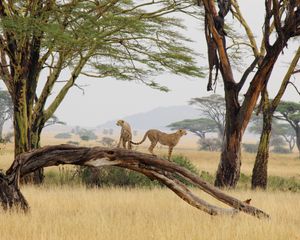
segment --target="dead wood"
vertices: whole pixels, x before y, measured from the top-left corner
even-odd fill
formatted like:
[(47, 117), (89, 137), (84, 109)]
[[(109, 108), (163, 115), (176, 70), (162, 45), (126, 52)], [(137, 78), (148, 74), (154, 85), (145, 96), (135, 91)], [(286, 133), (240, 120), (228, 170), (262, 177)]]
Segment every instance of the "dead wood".
[[(0, 200), (4, 209), (7, 209), (16, 206), (24, 210), (28, 209), (28, 204), (19, 189), (19, 178), (40, 168), (64, 164), (98, 167), (107, 166), (117, 166), (133, 170), (141, 173), (152, 179), (155, 179), (165, 185), (185, 201), (191, 205), (211, 215), (234, 215), (241, 211), (259, 218), (269, 218), (268, 214), (244, 202), (230, 196), (206, 182), (188, 170), (172, 162), (164, 160), (152, 155), (124, 149), (116, 148), (92, 147), (94, 148), (71, 146), (73, 145), (56, 145), (54, 146), (48, 146), (19, 155), (7, 171), (5, 176), (3, 173), (0, 177)], [(210, 204), (196, 196), (187, 186), (175, 178), (175, 174), (181, 176), (199, 188), (232, 208), (221, 208)]]

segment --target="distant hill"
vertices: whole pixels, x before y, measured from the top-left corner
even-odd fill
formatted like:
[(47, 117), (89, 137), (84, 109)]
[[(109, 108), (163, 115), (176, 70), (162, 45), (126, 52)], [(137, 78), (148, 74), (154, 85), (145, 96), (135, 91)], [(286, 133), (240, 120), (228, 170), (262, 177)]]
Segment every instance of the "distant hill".
[[(163, 130), (167, 130), (166, 126), (173, 122), (180, 121), (186, 119), (200, 118), (199, 117), (200, 112), (194, 108), (190, 106), (186, 105), (187, 106), (178, 106), (162, 107), (156, 108), (150, 111), (127, 116), (123, 118), (125, 121), (129, 122), (132, 127), (137, 130), (144, 130), (152, 128)], [(114, 119), (105, 123), (101, 125), (97, 126), (97, 129), (108, 129), (113, 128), (111, 129), (117, 128), (116, 123), (118, 119)]]

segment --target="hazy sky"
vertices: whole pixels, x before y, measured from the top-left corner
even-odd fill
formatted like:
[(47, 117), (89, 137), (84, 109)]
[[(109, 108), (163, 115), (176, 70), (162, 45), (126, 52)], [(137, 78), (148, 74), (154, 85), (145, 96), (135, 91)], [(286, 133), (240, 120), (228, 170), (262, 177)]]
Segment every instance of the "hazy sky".
[[(79, 78), (79, 84), (84, 85), (85, 93), (76, 88), (71, 89), (61, 105), (55, 115), (70, 125), (77, 125), (93, 127), (112, 119), (121, 118), (125, 116), (140, 112), (144, 112), (160, 106), (181, 105), (186, 105), (190, 98), (205, 96), (212, 94), (206, 92), (207, 79), (193, 79), (171, 74), (165, 74), (154, 78), (157, 82), (168, 87), (171, 91), (166, 93), (151, 89), (138, 82), (129, 82), (119, 81), (112, 79), (92, 79), (83, 76)], [(197, 53), (202, 53), (204, 57), (198, 59), (200, 66), (207, 66), (206, 53), (206, 45), (203, 32), (200, 27), (203, 23), (189, 17), (184, 17), (188, 27), (186, 34), (195, 41), (191, 46)], [(264, 8), (263, 1), (259, 0), (245, 1), (247, 0), (241, 0), (241, 10), (245, 13), (244, 17), (248, 20), (251, 27), (255, 30), (255, 34), (259, 37), (263, 20), (263, 11), (259, 10)], [(285, 52), (284, 57), (275, 69), (270, 81), (270, 92), (274, 94), (280, 83), (284, 70), (283, 63), (288, 61), (291, 57), (291, 51), (295, 49), (296, 43), (292, 43)], [(285, 99), (299, 101), (299, 96), (292, 88), (285, 95)], [(223, 94), (222, 85), (220, 81), (216, 93)], [(237, 72), (235, 76), (241, 75)], [(235, 78), (239, 81), (239, 76)], [(299, 82), (299, 74), (297, 77)], [(226, 17), (231, 19), (231, 16)]]

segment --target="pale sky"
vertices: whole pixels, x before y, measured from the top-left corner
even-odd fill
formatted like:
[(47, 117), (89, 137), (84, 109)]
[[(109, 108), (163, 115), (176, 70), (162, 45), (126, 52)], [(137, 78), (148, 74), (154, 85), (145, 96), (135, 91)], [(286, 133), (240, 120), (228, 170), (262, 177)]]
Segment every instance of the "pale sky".
[[(77, 125), (89, 127), (94, 127), (109, 120), (122, 118), (125, 116), (141, 112), (145, 112), (160, 106), (185, 105), (193, 97), (200, 97), (210, 95), (206, 90), (207, 79), (187, 78), (173, 74), (164, 74), (154, 78), (157, 82), (168, 87), (171, 91), (167, 93), (152, 89), (138, 82), (131, 82), (119, 81), (112, 79), (94, 79), (83, 76), (79, 78), (78, 84), (87, 86), (84, 87), (85, 93), (76, 88), (71, 89), (55, 114), (60, 120), (64, 121), (69, 125)], [(197, 53), (201, 53), (204, 58), (198, 58), (199, 66), (207, 66), (206, 43), (204, 37), (204, 33), (201, 29), (202, 22), (185, 16), (185, 20), (188, 28), (186, 34), (195, 41), (191, 46)], [(264, 8), (264, 3), (260, 0), (251, 0), (253, 1), (240, 0), (241, 9), (253, 30), (256, 35), (260, 35), (263, 18), (263, 11), (258, 10)], [(285, 50), (285, 56), (275, 68), (271, 77), (269, 92), (274, 94), (279, 85), (284, 72), (284, 62), (288, 62), (291, 57), (291, 52), (296, 50), (297, 43), (289, 44), (289, 49)], [(299, 101), (300, 98), (291, 87), (283, 98), (287, 100)], [(222, 83), (219, 81), (216, 93), (223, 95)], [(236, 80), (239, 80), (240, 73), (235, 73)], [(298, 83), (300, 78), (300, 74), (297, 75)], [(227, 18), (231, 19), (230, 13)]]

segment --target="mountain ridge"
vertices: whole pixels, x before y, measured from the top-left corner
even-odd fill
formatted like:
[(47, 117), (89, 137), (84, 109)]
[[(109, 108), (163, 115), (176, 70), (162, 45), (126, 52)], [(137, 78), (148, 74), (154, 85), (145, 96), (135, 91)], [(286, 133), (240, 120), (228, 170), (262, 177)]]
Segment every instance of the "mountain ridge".
[[(184, 120), (184, 119), (199, 118), (199, 110), (187, 105), (177, 105), (179, 106), (158, 107), (146, 112), (138, 113), (126, 116), (119, 118), (128, 122), (133, 128), (137, 130), (141, 130), (152, 129), (152, 128), (164, 130), (168, 129), (166, 126), (173, 122)], [(111, 129), (117, 128), (116, 124), (115, 124), (118, 119), (115, 119), (108, 121), (103, 124), (96, 126), (96, 129), (108, 129), (113, 128)]]

